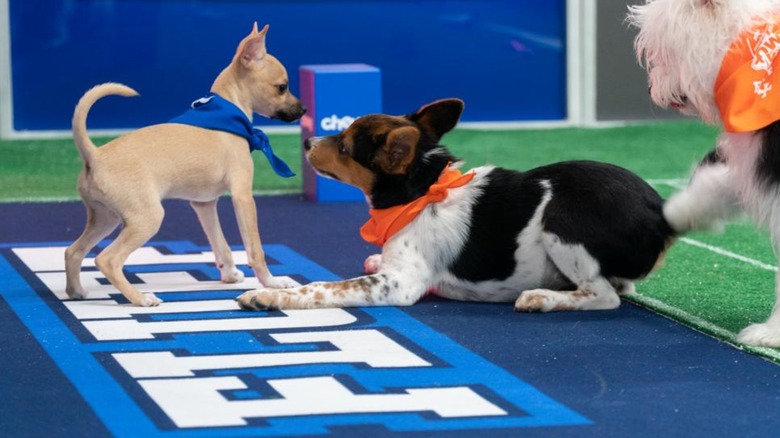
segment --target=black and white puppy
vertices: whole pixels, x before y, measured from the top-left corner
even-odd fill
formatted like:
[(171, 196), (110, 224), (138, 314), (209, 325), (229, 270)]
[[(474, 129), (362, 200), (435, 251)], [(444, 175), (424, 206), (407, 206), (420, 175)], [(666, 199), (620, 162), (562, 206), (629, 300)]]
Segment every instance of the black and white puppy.
[(307, 160), (321, 174), (354, 185), (365, 193), (373, 214), (401, 210), (428, 198), (402, 227), (391, 219), (390, 236), (383, 235), (381, 223), (371, 229), (385, 242), (380, 259), (374, 255), (365, 262), (369, 275), (338, 282), (317, 282), (297, 288), (249, 290), (237, 299), (243, 309), (281, 309), (415, 304), (428, 290), (449, 299), (492, 302), (513, 302), (517, 311), (549, 311), (614, 309), (620, 305), (619, 294), (634, 290), (632, 281), (648, 275), (676, 236), (663, 215), (663, 200), (647, 183), (626, 169), (603, 163), (582, 161), (562, 162), (522, 172), (493, 167), (478, 167), (464, 174), (452, 169), (458, 161), (440, 142), (442, 136), (456, 126), (463, 109), (463, 101), (449, 98), (426, 105), (415, 113), (401, 117), (378, 114), (361, 117), (339, 135), (311, 139), (305, 146)]

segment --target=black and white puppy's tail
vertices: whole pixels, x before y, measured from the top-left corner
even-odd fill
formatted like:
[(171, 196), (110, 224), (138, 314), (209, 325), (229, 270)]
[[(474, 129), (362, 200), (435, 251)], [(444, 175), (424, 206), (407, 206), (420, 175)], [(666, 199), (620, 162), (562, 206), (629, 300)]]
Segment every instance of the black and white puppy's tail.
[(729, 177), (729, 170), (724, 160), (717, 151), (713, 150), (697, 165), (686, 187), (673, 195), (665, 202), (663, 209), (664, 217), (675, 232), (679, 235), (692, 231), (722, 231), (725, 222), (737, 216), (741, 211), (736, 191)]

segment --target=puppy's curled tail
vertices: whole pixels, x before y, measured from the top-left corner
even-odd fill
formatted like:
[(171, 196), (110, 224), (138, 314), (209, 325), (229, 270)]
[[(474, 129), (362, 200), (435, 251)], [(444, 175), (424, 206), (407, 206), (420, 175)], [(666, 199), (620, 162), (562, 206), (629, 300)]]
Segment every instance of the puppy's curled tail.
[(126, 97), (131, 97), (138, 96), (137, 92), (131, 88), (118, 83), (105, 83), (96, 86), (87, 91), (80, 99), (74, 111), (72, 122), (72, 129), (74, 142), (85, 164), (88, 165), (91, 161), (92, 155), (96, 147), (89, 137), (87, 131), (86, 121), (88, 113), (95, 102), (103, 97), (111, 95), (118, 95)]

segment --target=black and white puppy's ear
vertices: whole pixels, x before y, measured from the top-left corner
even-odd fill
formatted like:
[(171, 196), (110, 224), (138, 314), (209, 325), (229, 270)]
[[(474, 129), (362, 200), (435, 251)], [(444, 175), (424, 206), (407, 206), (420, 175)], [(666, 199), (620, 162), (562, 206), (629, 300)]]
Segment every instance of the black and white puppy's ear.
[(407, 169), (414, 159), (420, 137), (420, 132), (415, 126), (405, 126), (394, 129), (387, 134), (386, 141), (376, 156), (376, 159), (381, 169), (388, 174), (399, 175), (405, 173)]
[(442, 136), (451, 130), (457, 125), (464, 108), (464, 102), (456, 98), (451, 98), (434, 101), (422, 107), (415, 113), (406, 117), (416, 123), (423, 129), (433, 142), (438, 143)]

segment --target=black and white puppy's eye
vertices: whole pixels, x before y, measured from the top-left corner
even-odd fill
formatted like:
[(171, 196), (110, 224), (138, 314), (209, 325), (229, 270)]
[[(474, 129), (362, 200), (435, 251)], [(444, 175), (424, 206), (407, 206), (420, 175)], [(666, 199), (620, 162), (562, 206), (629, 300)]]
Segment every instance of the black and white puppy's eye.
[(281, 84), (277, 86), (277, 87), (279, 94), (283, 94), (287, 91), (288, 87), (288, 85), (286, 82), (285, 84)]

